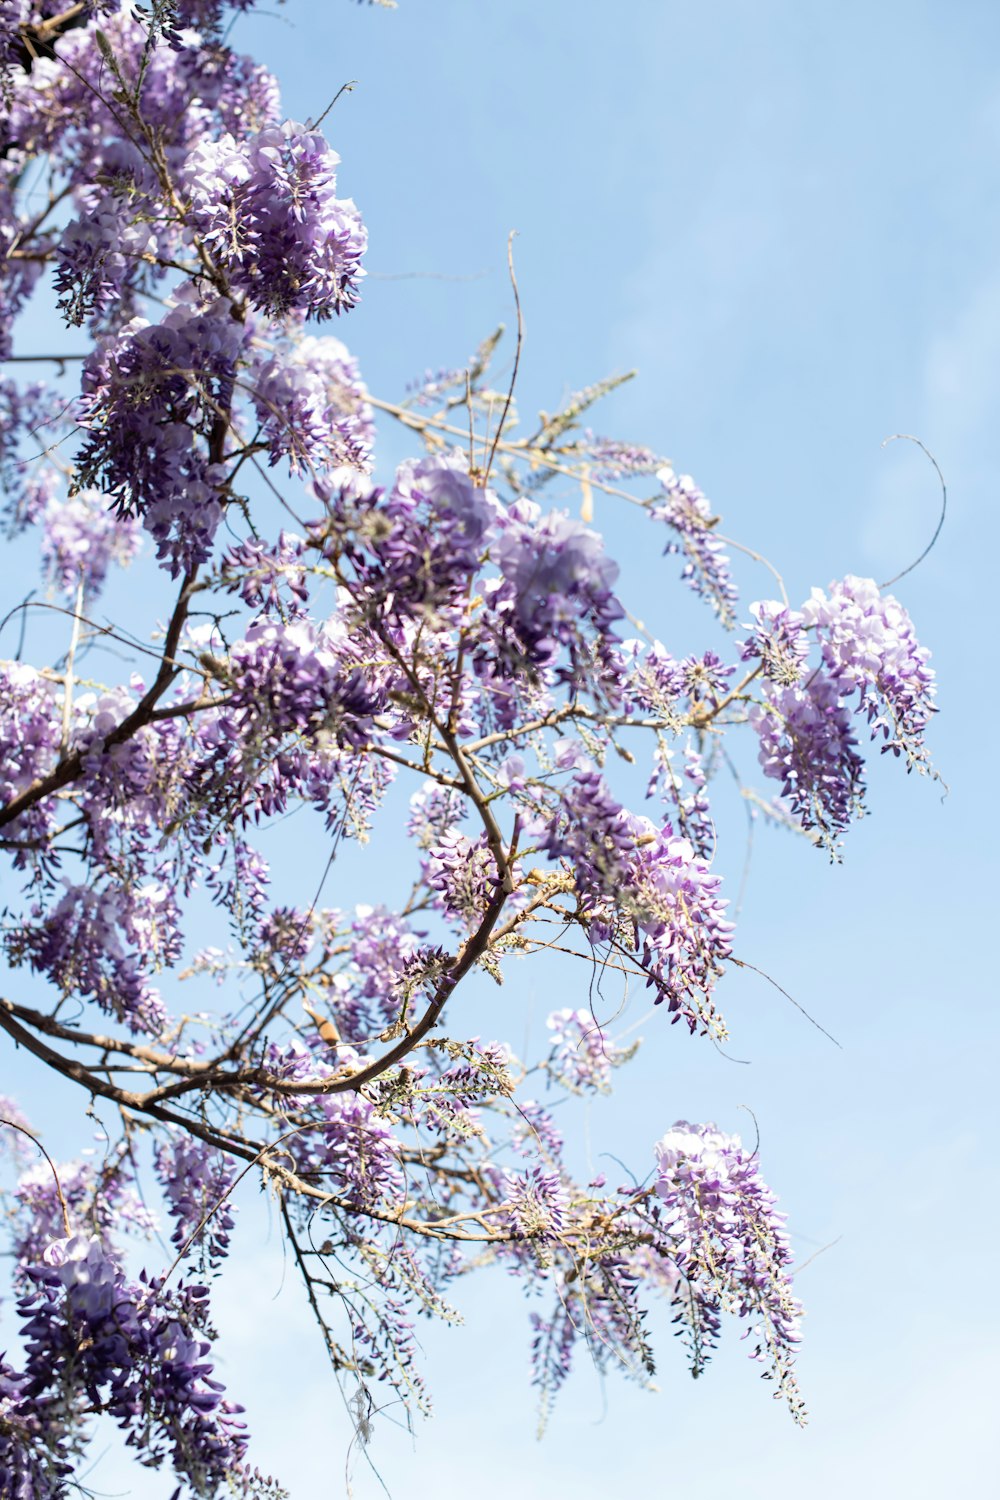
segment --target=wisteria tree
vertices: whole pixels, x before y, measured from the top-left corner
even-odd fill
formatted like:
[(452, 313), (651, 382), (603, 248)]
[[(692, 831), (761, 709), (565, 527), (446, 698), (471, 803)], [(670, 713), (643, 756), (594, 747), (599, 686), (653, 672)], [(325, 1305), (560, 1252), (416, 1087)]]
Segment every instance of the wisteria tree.
[[(693, 1039), (726, 1037), (715, 989), (740, 952), (718, 873), (710, 785), (741, 739), (771, 791), (744, 789), (760, 819), (799, 832), (830, 860), (865, 803), (865, 751), (876, 748), (924, 774), (935, 681), (903, 605), (873, 581), (848, 575), (793, 609), (775, 573), (767, 600), (739, 603), (718, 516), (696, 483), (649, 449), (595, 435), (588, 413), (611, 383), (592, 387), (532, 425), (516, 418), (517, 337), (509, 375), (491, 375), (496, 336), (463, 368), (433, 377), (395, 403), (372, 396), (346, 347), (321, 326), (353, 308), (364, 273), (365, 224), (337, 183), (338, 158), (318, 127), (284, 119), (275, 78), (228, 45), (224, 1), (0, 0), (2, 83), (0, 357), (28, 379), (0, 379), (0, 455), (8, 545), (0, 655), (0, 843), (7, 865), (3, 906), (5, 1219), (20, 1340), (0, 1361), (0, 1495), (23, 1500), (74, 1493), (94, 1422), (110, 1415), (142, 1464), (173, 1471), (180, 1495), (283, 1494), (256, 1471), (238, 1400), (213, 1378), (212, 1282), (241, 1250), (234, 1192), (245, 1179), (267, 1186), (331, 1362), (363, 1428), (390, 1391), (418, 1410), (427, 1402), (414, 1354), (417, 1316), (449, 1318), (462, 1276), (493, 1262), (535, 1293), (527, 1338), (544, 1413), (578, 1353), (643, 1380), (653, 1371), (645, 1310), (665, 1298), (697, 1375), (731, 1314), (796, 1421), (805, 1414), (792, 1370), (800, 1322), (785, 1225), (751, 1148), (709, 1124), (665, 1121), (626, 1186), (579, 1180), (551, 1099), (606, 1090), (633, 1050), (610, 1035), (594, 979), (628, 981)], [(593, 492), (615, 496), (711, 613), (714, 647), (680, 660), (640, 628), (616, 594), (617, 567), (590, 523)], [(490, 1038), (470, 1036), (462, 995), (544, 952), (558, 956), (562, 977), (541, 1056), (517, 1057), (507, 1003)], [(101, 1149), (55, 1162), (16, 1076), (26, 1053), (57, 1075), (78, 1105), (82, 1147), (101, 1120)], [(294, 808), (326, 867), (311, 899), (271, 878), (271, 827)], [(46, 299), (88, 340), (86, 354), (53, 352), (47, 384), (18, 351), (17, 319)], [(390, 908), (379, 885), (337, 884), (339, 855), (372, 839), (409, 851), (408, 895)], [(376, 409), (410, 433), (412, 459), (382, 476), (374, 451)], [(546, 506), (552, 476), (579, 486), (578, 515)], [(22, 571), (32, 535), (43, 581), (29, 592)], [(158, 1222), (174, 1241), (166, 1261), (151, 1238)]]

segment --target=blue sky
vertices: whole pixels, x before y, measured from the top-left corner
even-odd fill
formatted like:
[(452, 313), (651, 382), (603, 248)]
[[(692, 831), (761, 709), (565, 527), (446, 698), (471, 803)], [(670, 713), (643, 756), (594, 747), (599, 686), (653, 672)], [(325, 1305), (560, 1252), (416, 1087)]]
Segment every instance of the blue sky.
[[(512, 321), (504, 249), (512, 228), (528, 329), (518, 402), (527, 416), (601, 376), (638, 366), (640, 377), (608, 401), (600, 430), (651, 444), (699, 479), (733, 535), (765, 553), (783, 571), (793, 602), (845, 572), (888, 578), (916, 557), (937, 522), (935, 475), (916, 448), (881, 441), (897, 431), (919, 434), (949, 479), (950, 518), (935, 551), (898, 589), (941, 673), (940, 708), (931, 743), (951, 795), (886, 763), (872, 767), (871, 817), (848, 834), (842, 868), (784, 835), (758, 832), (736, 952), (769, 972), (841, 1041), (838, 1050), (760, 978), (735, 972), (720, 991), (740, 1066), (652, 1015), (638, 1029), (645, 1043), (618, 1096), (580, 1114), (581, 1150), (614, 1152), (644, 1175), (655, 1139), (677, 1118), (717, 1119), (722, 1128), (760, 1134), (764, 1172), (781, 1195), (802, 1260), (836, 1239), (800, 1278), (808, 1313), (801, 1373), (813, 1422), (797, 1432), (732, 1337), (704, 1379), (692, 1383), (661, 1319), (659, 1395), (577, 1372), (539, 1445), (527, 1381), (528, 1309), (499, 1277), (463, 1291), (467, 1328), (428, 1332), (424, 1347), (437, 1413), (410, 1437), (388, 1428), (372, 1454), (392, 1495), (427, 1500), (463, 1487), (484, 1500), (659, 1491), (776, 1499), (989, 1493), (996, 1467), (995, 1152), (996, 984), (987, 942), (996, 900), (995, 708), (984, 672), (995, 645), (1000, 336), (1000, 9), (984, 3), (713, 4), (402, 0), (398, 11), (291, 0), (277, 12), (239, 20), (233, 39), (275, 69), (291, 116), (317, 116), (345, 80), (359, 80), (324, 123), (372, 236), (363, 304), (339, 327), (375, 392), (391, 399), (426, 368), (460, 365), (498, 320)], [(218, 1306), (231, 1385), (249, 1407), (258, 1464), (283, 1476), (295, 1500), (342, 1495), (350, 1426), (267, 1219), (267, 1203), (244, 1193), (242, 1247)], [(599, 498), (596, 519), (623, 564), (629, 603), (677, 653), (716, 642), (709, 613), (684, 597), (640, 522)], [(475, 988), (451, 1023), (460, 1034), (520, 1035), (557, 1005), (586, 1003), (575, 972), (538, 965), (503, 994)], [(91, 1478), (101, 1491), (167, 1500), (172, 1486), (107, 1455)], [(739, 570), (745, 601), (771, 594), (767, 574), (748, 563)], [(728, 871), (738, 878), (743, 856), (741, 823), (730, 809)], [(383, 1492), (361, 1461), (353, 1478), (358, 1500)], [(385, 432), (386, 461), (404, 456), (400, 434)]]

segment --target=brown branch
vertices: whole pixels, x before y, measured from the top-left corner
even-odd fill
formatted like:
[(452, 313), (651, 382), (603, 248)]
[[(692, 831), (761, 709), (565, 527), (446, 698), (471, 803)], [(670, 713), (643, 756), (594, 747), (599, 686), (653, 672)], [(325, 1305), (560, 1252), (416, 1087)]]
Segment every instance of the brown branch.
[[(182, 669), (174, 660), (195, 582), (196, 570), (191, 568), (186, 575), (166, 635), (159, 670), (152, 684), (136, 706), (103, 740), (105, 750), (123, 743), (151, 721), (156, 704)], [(0, 827), (12, 821), (36, 804), (76, 780), (82, 772), (83, 754), (78, 750), (62, 758), (50, 773), (35, 780), (32, 784), (0, 810)]]

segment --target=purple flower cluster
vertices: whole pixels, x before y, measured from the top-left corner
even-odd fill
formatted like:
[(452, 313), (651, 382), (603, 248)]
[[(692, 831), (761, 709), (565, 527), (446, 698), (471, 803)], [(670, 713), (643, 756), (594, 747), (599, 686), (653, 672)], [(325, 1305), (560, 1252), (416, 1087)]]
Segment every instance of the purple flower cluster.
[(720, 894), (722, 880), (694, 850), (688, 839), (674, 836), (669, 824), (638, 851), (629, 887), (625, 890), (623, 903), (643, 936), (640, 962), (656, 992), (656, 1004), (665, 1000), (675, 1019), (684, 1018), (693, 1031), (698, 1024), (718, 1034), (723, 1032), (710, 996), (732, 951), (733, 924), (724, 916), (729, 904)]
[[(157, 903), (158, 889), (137, 891), (111, 886), (98, 889), (66, 882), (65, 892), (48, 914), (36, 907), (33, 920), (14, 932), (7, 951), (14, 964), (28, 961), (34, 970), (46, 976), (64, 995), (75, 994), (94, 1000), (104, 1011), (125, 1022), (131, 1030), (158, 1035), (167, 1020), (160, 994), (149, 984), (144, 959), (164, 946)], [(176, 911), (166, 910), (166, 959), (176, 956)]]
[(551, 1077), (574, 1093), (611, 1092), (611, 1071), (632, 1056), (630, 1051), (620, 1049), (609, 1041), (601, 1027), (588, 1010), (564, 1008), (550, 1014), (546, 1024), (551, 1032), (550, 1049), (546, 1065)]
[(338, 339), (308, 337), (296, 342), (290, 355), (274, 354), (254, 367), (251, 377), (253, 401), (273, 466), (286, 457), (293, 474), (305, 473), (321, 480), (342, 467), (366, 471), (370, 468), (374, 434), (373, 414), (356, 362)]
[(170, 1240), (180, 1252), (194, 1235), (198, 1235), (191, 1248), (200, 1259), (202, 1269), (217, 1268), (228, 1252), (231, 1231), (234, 1226), (233, 1210), (226, 1196), (235, 1176), (233, 1165), (221, 1152), (195, 1137), (174, 1134), (168, 1143), (161, 1144), (155, 1154), (155, 1168), (175, 1227)]
[(707, 777), (701, 754), (689, 743), (684, 750), (685, 763), (683, 773), (679, 775), (674, 766), (673, 752), (667, 740), (661, 734), (654, 755), (654, 768), (647, 787), (647, 799), (659, 789), (664, 801), (674, 809), (679, 830), (691, 844), (697, 856), (708, 861), (713, 858), (716, 844), (716, 830), (707, 793)]
[(162, 322), (153, 326), (138, 318), (100, 344), (84, 365), (80, 419), (88, 434), (78, 457), (81, 487), (97, 486), (127, 514), (139, 514), (174, 575), (207, 559), (222, 513), (222, 453), (243, 331), (225, 298), (203, 307), (193, 298), (180, 298)]
[(742, 661), (760, 660), (762, 666), (763, 675), (780, 686), (788, 686), (801, 680), (809, 653), (809, 644), (805, 616), (776, 601), (752, 602), (749, 610), (755, 624), (745, 626), (753, 632), (740, 646)]
[(322, 1118), (315, 1128), (294, 1137), (286, 1144), (295, 1161), (299, 1176), (322, 1183), (324, 1191), (360, 1209), (389, 1209), (400, 1207), (405, 1190), (405, 1180), (400, 1159), (400, 1144), (390, 1126), (369, 1101), (359, 1095), (324, 1095), (320, 1105)]
[(848, 575), (843, 581), (831, 583), (829, 596), (815, 588), (802, 613), (820, 640), (824, 665), (843, 696), (858, 692), (858, 709), (867, 715), (873, 737), (885, 740), (882, 749), (906, 757), (907, 769), (928, 770), (928, 755), (923, 734), (934, 711), (935, 674), (928, 664), (930, 653), (918, 644), (909, 614), (892, 595), (882, 595), (873, 580)]
[(491, 558), (501, 575), (491, 589), (489, 603), (501, 630), (527, 665), (541, 668), (553, 662), (561, 646), (569, 647), (572, 655), (585, 625), (605, 635), (624, 612), (612, 590), (620, 569), (605, 553), (601, 536), (560, 511), (544, 515), (534, 501), (518, 500), (508, 511), (501, 535), (491, 550)]
[(320, 526), (326, 552), (349, 562), (354, 578), (351, 590), (362, 619), (389, 620), (394, 624), (414, 622), (434, 627), (465, 606), (468, 589), (489, 545), (501, 512), (494, 495), (474, 484), (458, 450), (446, 456), (432, 456), (400, 465), (392, 489), (386, 494), (363, 483), (347, 483), (329, 491), (319, 484), (316, 491), (328, 497), (328, 520)]
[(414, 931), (406, 919), (382, 906), (374, 907), (358, 905), (347, 938), (350, 964), (334, 991), (335, 1014), (342, 1033), (348, 1040), (361, 1042), (397, 1020), (404, 1000), (409, 965), (419, 952), (421, 935)]
[(135, 279), (137, 269), (144, 255), (156, 253), (152, 227), (145, 217), (129, 212), (124, 203), (104, 198), (96, 210), (72, 221), (63, 232), (54, 280), (59, 306), (68, 325), (78, 326), (123, 299), (127, 282)]
[(310, 735), (325, 731), (341, 743), (364, 744), (373, 732), (371, 720), (384, 706), (384, 695), (338, 648), (333, 634), (305, 619), (286, 623), (264, 617), (251, 626), (243, 640), (234, 647), (229, 661), (234, 683), (231, 701), (245, 732), (263, 731), (271, 735), (293, 732)]
[(453, 788), (428, 780), (409, 798), (410, 813), (407, 825), (407, 835), (416, 842), (419, 849), (429, 849), (436, 844), (440, 844), (444, 837), (452, 831), (465, 815), (466, 800), (462, 793)]
[(337, 156), (320, 133), (289, 120), (280, 126), (270, 126), (240, 141), (229, 135), (206, 139), (194, 148), (185, 165), (191, 224), (201, 241), (230, 278), (232, 284), (251, 304), (276, 318), (294, 312), (321, 319), (354, 306), (367, 235), (353, 202), (335, 197)]
[(303, 557), (305, 546), (303, 539), (296, 534), (282, 531), (272, 546), (257, 538), (251, 538), (231, 548), (223, 559), (222, 572), (227, 586), (238, 592), (245, 603), (262, 614), (276, 612), (296, 614), (308, 599), (308, 587)]
[(566, 1193), (558, 1173), (539, 1165), (522, 1172), (507, 1171), (507, 1195), (505, 1205), (505, 1222), (508, 1229), (516, 1237), (542, 1243), (557, 1236), (563, 1224), (566, 1207)]
[(546, 832), (544, 846), (549, 854), (569, 862), (591, 942), (608, 942), (639, 964), (656, 993), (656, 1004), (666, 1000), (675, 1020), (684, 1017), (692, 1029), (700, 1025), (722, 1033), (709, 997), (730, 955), (733, 926), (724, 916), (728, 903), (720, 896), (721, 881), (687, 838), (676, 836), (669, 822), (660, 828), (620, 807), (596, 770), (578, 770), (561, 796), (559, 813)]
[(561, 793), (557, 814), (544, 833), (543, 846), (550, 857), (563, 859), (570, 865), (585, 910), (594, 916), (629, 879), (636, 841), (646, 830), (645, 824), (626, 811), (612, 794), (601, 774), (589, 763), (575, 771), (569, 784)]
[(83, 489), (66, 499), (54, 499), (46, 508), (43, 521), (42, 557), (50, 578), (63, 593), (72, 599), (82, 584), (86, 601), (92, 602), (102, 589), (111, 565), (127, 566), (137, 554), (141, 541), (140, 531), (136, 521), (126, 516), (116, 516), (104, 496), (92, 489)]
[(498, 879), (496, 861), (483, 835), (474, 840), (457, 831), (450, 831), (444, 835), (439, 843), (430, 847), (422, 864), (424, 882), (436, 895), (435, 903), (451, 919), (466, 928), (474, 928), (482, 918), (496, 890)]
[(58, 1167), (58, 1183), (48, 1163), (35, 1161), (19, 1176), (13, 1195), (15, 1209), (12, 1218), (14, 1234), (15, 1283), (24, 1289), (25, 1267), (41, 1261), (48, 1244), (65, 1236), (65, 1218), (74, 1232), (97, 1236), (110, 1248), (125, 1231), (147, 1240), (158, 1227), (156, 1216), (146, 1207), (136, 1187), (130, 1164), (120, 1151), (101, 1160), (91, 1153)]
[(563, 1150), (564, 1138), (549, 1112), (537, 1101), (525, 1100), (518, 1105), (518, 1115), (512, 1135), (512, 1143), (520, 1154), (528, 1156), (541, 1155), (550, 1162), (559, 1162)]
[(33, 1288), (19, 1301), (26, 1358), (22, 1401), (56, 1450), (65, 1436), (79, 1443), (81, 1414), (97, 1403), (115, 1419), (152, 1464), (168, 1459), (177, 1475), (187, 1480), (199, 1495), (215, 1496), (224, 1484), (242, 1478), (246, 1439), (238, 1408), (226, 1399), (206, 1357), (211, 1347), (204, 1333), (208, 1305), (204, 1287), (181, 1286), (169, 1293), (154, 1279), (130, 1283), (99, 1238), (78, 1235), (49, 1244), (40, 1263), (25, 1268)]
[(675, 539), (667, 543), (666, 554), (681, 553), (686, 558), (681, 576), (691, 588), (709, 602), (723, 625), (730, 629), (735, 623), (735, 609), (738, 593), (731, 576), (729, 559), (714, 530), (717, 520), (706, 497), (690, 475), (677, 476), (671, 467), (665, 467), (656, 473), (667, 498), (651, 506), (650, 514), (653, 519), (665, 523), (675, 534)]
[(767, 1374), (777, 1382), (776, 1396), (784, 1396), (799, 1420), (805, 1415), (796, 1388), (792, 1366), (800, 1334), (801, 1307), (793, 1292), (790, 1276), (792, 1258), (783, 1215), (776, 1211), (776, 1198), (760, 1176), (755, 1153), (747, 1152), (738, 1137), (722, 1134), (712, 1125), (690, 1125), (682, 1120), (657, 1143), (656, 1193), (660, 1206), (655, 1221), (670, 1247), (670, 1256), (683, 1276), (690, 1309), (710, 1345), (719, 1310), (732, 1310), (751, 1323), (752, 1356), (768, 1365)]
[(588, 454), (595, 467), (594, 477), (601, 481), (612, 481), (623, 478), (637, 478), (655, 473), (663, 467), (663, 460), (647, 447), (604, 437), (589, 439)]
[[(57, 685), (28, 665), (14, 662), (0, 663), (0, 809), (7, 807), (50, 769), (58, 757), (62, 725), (62, 718)], [(48, 830), (54, 826), (55, 810), (51, 803), (36, 803), (18, 818), (9, 831), (14, 836), (25, 841), (43, 841)], [(24, 868), (27, 862), (27, 851), (14, 850), (15, 868)]]
[(771, 688), (762, 703), (750, 708), (750, 721), (760, 740), (759, 761), (766, 775), (782, 783), (782, 796), (804, 830), (816, 830), (824, 847), (835, 857), (841, 833), (864, 812), (864, 770), (848, 714), (836, 682), (816, 671), (805, 684)]
[(52, 389), (41, 382), (30, 382), (21, 387), (12, 381), (0, 378), (0, 488), (7, 498), (7, 510), (13, 531), (38, 519), (47, 497), (46, 486), (55, 483), (51, 470), (37, 465), (39, 448), (55, 441), (64, 424), (60, 420), (66, 404)]

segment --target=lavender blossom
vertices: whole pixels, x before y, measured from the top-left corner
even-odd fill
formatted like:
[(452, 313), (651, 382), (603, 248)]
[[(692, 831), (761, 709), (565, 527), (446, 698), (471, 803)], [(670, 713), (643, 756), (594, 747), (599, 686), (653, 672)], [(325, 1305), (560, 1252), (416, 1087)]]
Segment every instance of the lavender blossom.
[(864, 768), (837, 683), (817, 672), (802, 686), (772, 687), (762, 703), (751, 708), (749, 718), (760, 740), (759, 760), (765, 774), (783, 783), (781, 794), (805, 831), (816, 830), (824, 847), (836, 858), (840, 836), (854, 818), (864, 815)]
[(51, 580), (72, 600), (81, 585), (87, 602), (92, 602), (103, 588), (111, 565), (129, 566), (142, 544), (138, 523), (127, 517), (116, 517), (106, 498), (94, 490), (85, 489), (64, 500), (54, 500), (47, 506), (44, 517), (42, 556)]
[(601, 1027), (589, 1011), (564, 1008), (550, 1014), (546, 1023), (551, 1033), (550, 1050), (546, 1065), (551, 1077), (573, 1093), (610, 1093), (612, 1070), (631, 1058), (635, 1049), (621, 1049), (610, 1042)]
[(665, 552), (684, 554), (685, 562), (681, 576), (693, 590), (708, 601), (724, 626), (731, 629), (735, 622), (734, 607), (738, 599), (738, 592), (730, 574), (730, 562), (722, 544), (714, 533), (717, 517), (713, 517), (710, 503), (690, 475), (677, 476), (670, 467), (664, 467), (656, 474), (668, 498), (650, 507), (650, 515), (654, 520), (664, 522), (674, 533), (675, 539), (668, 542)]
[(802, 679), (809, 650), (805, 615), (773, 600), (752, 603), (749, 610), (755, 624), (745, 626), (754, 633), (740, 645), (741, 657), (744, 661), (760, 660), (763, 675), (780, 686), (788, 686)]
[(233, 283), (257, 307), (275, 318), (296, 311), (321, 319), (351, 308), (356, 301), (367, 235), (353, 202), (336, 198), (336, 168), (340, 159), (319, 133), (288, 120), (281, 126), (269, 126), (242, 141), (228, 135), (202, 141), (190, 154), (184, 168), (191, 207), (191, 223), (206, 247), (223, 264)]
[(605, 555), (603, 541), (597, 533), (558, 511), (543, 517), (540, 509), (533, 501), (519, 500), (508, 510), (506, 523), (490, 555), (502, 575), (490, 595), (490, 605), (503, 632), (509, 632), (512, 643), (532, 665), (545, 666), (554, 659), (560, 646), (575, 647), (585, 624), (605, 634), (624, 613), (612, 590), (619, 571), (616, 563)]
[(841, 582), (831, 583), (829, 596), (815, 588), (803, 611), (804, 618), (818, 633), (825, 667), (844, 696), (856, 690), (859, 710), (867, 715), (873, 739), (883, 738), (882, 750), (905, 756), (907, 769), (929, 770), (929, 759), (923, 735), (934, 711), (935, 674), (928, 664), (930, 653), (918, 644), (909, 614), (892, 595), (882, 596), (874, 581), (849, 575)]
[(793, 1361), (800, 1338), (801, 1305), (794, 1295), (789, 1272), (792, 1258), (783, 1215), (775, 1211), (776, 1198), (760, 1177), (755, 1154), (746, 1151), (738, 1137), (721, 1134), (713, 1125), (692, 1126), (683, 1121), (675, 1124), (656, 1146), (657, 1172), (655, 1190), (661, 1206), (655, 1222), (670, 1243), (672, 1257), (703, 1310), (730, 1309), (749, 1322), (753, 1357), (768, 1366), (766, 1375), (777, 1382), (776, 1396), (784, 1396), (799, 1422), (805, 1419), (794, 1376)]

